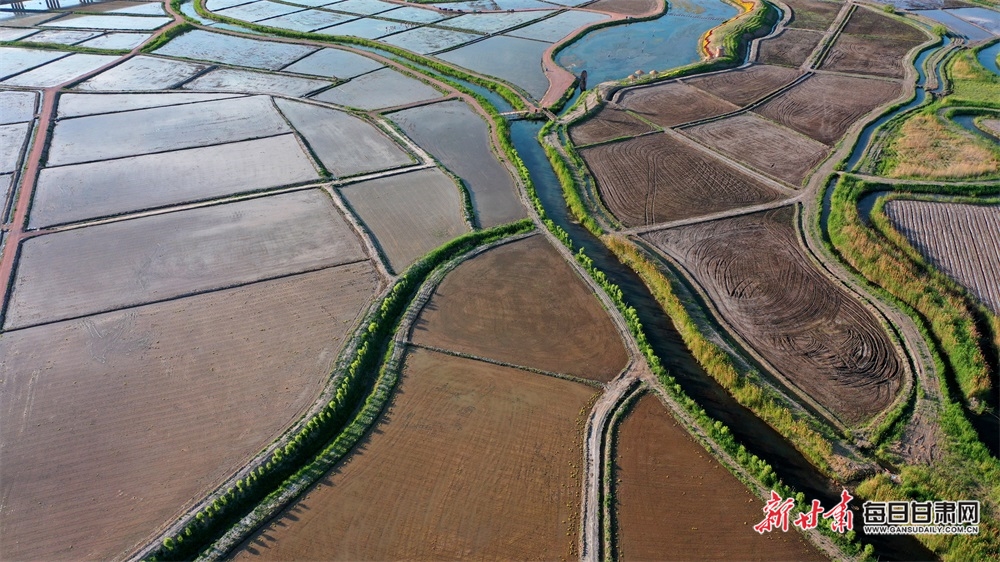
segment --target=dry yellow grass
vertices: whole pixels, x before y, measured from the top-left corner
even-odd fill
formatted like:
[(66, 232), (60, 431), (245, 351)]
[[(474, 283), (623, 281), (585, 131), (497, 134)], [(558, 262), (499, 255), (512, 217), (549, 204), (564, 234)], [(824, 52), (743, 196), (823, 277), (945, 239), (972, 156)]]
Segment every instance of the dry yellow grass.
[(899, 134), (892, 144), (894, 160), (887, 171), (888, 177), (955, 178), (981, 176), (1000, 172), (1000, 161), (995, 152), (969, 135), (952, 130), (935, 115), (920, 114), (908, 119), (900, 128)]

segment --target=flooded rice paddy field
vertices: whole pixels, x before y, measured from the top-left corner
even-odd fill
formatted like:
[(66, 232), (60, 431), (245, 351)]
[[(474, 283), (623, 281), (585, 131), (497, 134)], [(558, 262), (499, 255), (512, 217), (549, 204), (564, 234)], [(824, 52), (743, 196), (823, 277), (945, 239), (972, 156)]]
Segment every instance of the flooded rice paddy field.
[(389, 68), (382, 68), (373, 72), (359, 76), (346, 83), (315, 95), (313, 99), (342, 106), (370, 110), (401, 106), (435, 99), (443, 97), (443, 93), (418, 79)]
[(387, 116), (402, 129), (404, 133), (465, 183), (470, 192), (470, 196), (478, 224), (483, 227), (491, 227), (510, 222), (527, 216), (519, 200), (511, 173), (497, 159), (491, 148), (489, 125), (463, 101), (451, 100), (392, 113)]
[(399, 273), (419, 257), (469, 230), (464, 215), (459, 188), (451, 177), (436, 169), (425, 169), (351, 184), (340, 189), (342, 196), (375, 238), (391, 269)]

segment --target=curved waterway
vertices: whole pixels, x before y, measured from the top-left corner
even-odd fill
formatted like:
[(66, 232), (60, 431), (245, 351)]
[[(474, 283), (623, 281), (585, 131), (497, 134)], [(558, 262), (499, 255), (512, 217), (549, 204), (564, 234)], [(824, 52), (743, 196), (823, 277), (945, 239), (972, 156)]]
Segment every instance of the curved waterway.
[[(624, 265), (592, 234), (572, 219), (563, 199), (562, 188), (536, 136), (544, 122), (519, 120), (510, 123), (512, 142), (527, 168), (546, 215), (569, 234), (575, 248), (582, 248), (607, 277), (622, 289), (626, 303), (635, 308), (646, 330), (649, 342), (687, 395), (693, 399), (713, 418), (726, 424), (734, 436), (748, 451), (769, 463), (782, 481), (805, 494), (808, 499), (820, 499), (824, 505), (834, 505), (839, 501), (840, 487), (820, 473), (788, 440), (739, 403), (704, 370), (687, 349), (672, 322), (640, 279), (631, 269)], [(862, 540), (873, 545), (876, 555), (882, 560), (935, 560), (935, 556), (912, 536), (864, 536), (859, 527), (858, 533)], [(501, 112), (511, 111), (512, 107), (497, 94), (479, 86), (460, 80), (450, 79), (482, 95)], [(391, 58), (397, 58), (390, 53), (374, 49), (366, 49)], [(686, 47), (693, 51), (698, 37), (694, 37)], [(860, 522), (860, 511), (855, 519)]]
[(645, 72), (652, 70), (662, 71), (695, 62), (700, 59), (697, 47), (698, 39), (706, 32), (739, 13), (737, 8), (720, 0), (686, 0), (681, 2), (669, 2), (667, 13), (657, 19), (610, 26), (588, 32), (556, 55), (555, 63), (578, 75), (585, 69), (588, 74), (588, 85), (595, 85), (602, 82), (622, 79), (638, 70)]
[(980, 50), (977, 55), (978, 60), (985, 68), (998, 75), (1000, 75), (1000, 65), (998, 65), (997, 57), (1000, 55), (1000, 40), (998, 42), (987, 48)]

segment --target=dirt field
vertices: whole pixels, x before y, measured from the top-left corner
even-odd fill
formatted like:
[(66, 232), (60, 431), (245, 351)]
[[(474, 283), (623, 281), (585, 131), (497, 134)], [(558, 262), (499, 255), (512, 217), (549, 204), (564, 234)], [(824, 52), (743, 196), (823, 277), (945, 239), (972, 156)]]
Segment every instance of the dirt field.
[(418, 349), (407, 356), (405, 371), (387, 414), (359, 450), (300, 500), (241, 547), (234, 557), (238, 560), (282, 560), (321, 559), (332, 560), (453, 559), (474, 557), (531, 560), (574, 559), (578, 532), (582, 431), (585, 413), (595, 390), (573, 382)]
[(825, 70), (879, 76), (902, 79), (905, 75), (904, 61), (907, 53), (921, 42), (905, 41), (889, 37), (872, 37), (852, 35), (842, 33), (822, 62), (821, 68)]
[(836, 17), (843, 5), (843, 2), (829, 2), (813, 0), (783, 0), (793, 10), (793, 16), (788, 26), (792, 28), (797, 28), (817, 30), (826, 30)]
[(641, 15), (652, 11), (656, 9), (658, 5), (657, 0), (598, 0), (600, 1), (588, 5), (587, 8), (593, 10), (615, 13), (631, 16)]
[(736, 105), (706, 94), (691, 86), (676, 81), (645, 87), (625, 90), (620, 96), (620, 105), (632, 111), (646, 119), (661, 126), (667, 127), (731, 112), (739, 109)]
[(8, 560), (107, 560), (116, 558), (211, 489), (274, 438), (312, 402), (326, 380), (346, 332), (375, 290), (377, 279), (369, 263), (344, 266), (167, 302), (7, 333), (0, 340), (0, 452), (3, 475), (3, 509), (0, 513), (0, 550)]
[(799, 188), (809, 171), (828, 155), (828, 147), (796, 132), (751, 113), (744, 113), (736, 116), (686, 129), (684, 133), (738, 161), (742, 162), (765, 174)]
[(732, 70), (686, 80), (687, 83), (720, 98), (742, 107), (792, 82), (802, 74), (798, 71), (777, 66), (761, 65), (754, 65), (748, 68)]
[(595, 296), (543, 237), (536, 236), (495, 248), (464, 263), (449, 274), (437, 289), (415, 324), (411, 337), (414, 342), (529, 367), (602, 381), (610, 381), (627, 364), (627, 355), (619, 335)]
[(516, 193), (516, 187), (509, 171), (499, 162), (490, 142), (488, 125), (462, 101), (452, 100), (397, 112), (389, 115), (412, 140), (436, 158), (450, 171), (465, 181), (471, 192), (474, 210), (482, 227), (490, 227), (514, 221), (526, 217), (526, 212)]
[(394, 271), (401, 272), (411, 263), (431, 250), (469, 230), (464, 220), (459, 188), (451, 178), (436, 168), (416, 171), (352, 184), (340, 190), (344, 198), (374, 236)]
[(780, 192), (732, 168), (720, 161), (665, 134), (658, 134), (581, 150), (581, 154), (596, 179), (602, 200), (611, 212), (628, 227), (640, 226), (704, 215), (731, 209), (778, 200), (783, 196)]
[(849, 424), (860, 422), (881, 411), (891, 403), (900, 387), (903, 365), (888, 337), (875, 317), (842, 289), (817, 271), (800, 247), (793, 224), (794, 211), (789, 207), (648, 234), (647, 239), (679, 260), (705, 290), (721, 314), (739, 335), (771, 363), (782, 375)]
[(617, 547), (620, 560), (657, 560), (678, 559), (677, 552), (685, 560), (736, 560), (755, 561), (788, 560), (826, 560), (798, 532), (759, 534), (751, 528), (763, 519), (763, 503), (691, 438), (685, 429), (677, 424), (656, 396), (645, 394), (619, 426), (615, 464), (615, 486), (617, 503)]
[(816, 74), (753, 111), (826, 144), (831, 145), (844, 135), (850, 126), (872, 110), (898, 97), (903, 91), (900, 83), (881, 80), (823, 74)]
[(9, 301), (5, 323), (7, 329), (82, 316), (155, 301), (366, 259), (362, 246), (344, 218), (339, 215), (328, 195), (320, 190), (309, 190), (69, 230), (32, 238), (22, 244), (14, 288)]
[(577, 145), (584, 145), (611, 140), (616, 138), (633, 136), (654, 130), (649, 125), (621, 110), (604, 106), (598, 113), (584, 121), (571, 127), (569, 131), (571, 140)]
[(877, 37), (916, 44), (929, 40), (928, 36), (917, 28), (887, 15), (869, 9), (865, 9), (859, 6), (850, 17), (842, 32), (847, 34), (864, 36)]
[(973, 205), (938, 203), (918, 201), (890, 201), (884, 209), (894, 225), (930, 263), (965, 287), (995, 313), (1000, 315), (1000, 246), (997, 235), (1000, 231), (1000, 205)]
[(822, 33), (808, 30), (786, 29), (777, 36), (761, 41), (759, 47), (757, 62), (797, 68), (805, 62), (813, 51), (822, 37)]

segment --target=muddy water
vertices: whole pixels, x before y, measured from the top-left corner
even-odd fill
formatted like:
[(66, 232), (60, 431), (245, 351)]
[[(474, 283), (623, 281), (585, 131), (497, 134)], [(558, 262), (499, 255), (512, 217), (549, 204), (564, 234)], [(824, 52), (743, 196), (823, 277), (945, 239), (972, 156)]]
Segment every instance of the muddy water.
[[(543, 124), (536, 122), (520, 121), (512, 124), (512, 136), (515, 147), (528, 168), (533, 182), (549, 218), (568, 232), (576, 248), (581, 247), (608, 276), (610, 280), (621, 287), (627, 303), (636, 309), (647, 331), (649, 341), (683, 389), (712, 417), (728, 425), (735, 437), (750, 451), (771, 464), (781, 479), (810, 498), (820, 499), (824, 505), (838, 502), (839, 488), (823, 476), (783, 437), (736, 401), (704, 371), (687, 350), (674, 326), (637, 275), (624, 265), (592, 235), (581, 226), (571, 220), (562, 197), (561, 186), (535, 136)], [(873, 544), (881, 560), (930, 560), (936, 558), (912, 537), (864, 537), (865, 541)]]

